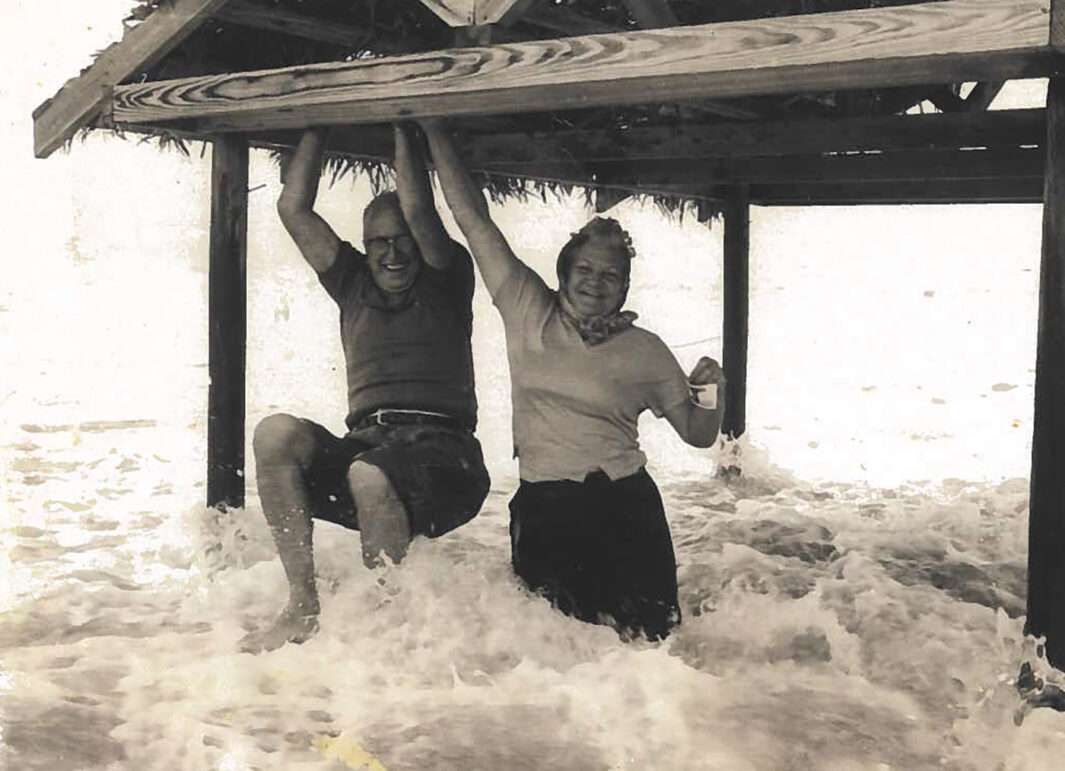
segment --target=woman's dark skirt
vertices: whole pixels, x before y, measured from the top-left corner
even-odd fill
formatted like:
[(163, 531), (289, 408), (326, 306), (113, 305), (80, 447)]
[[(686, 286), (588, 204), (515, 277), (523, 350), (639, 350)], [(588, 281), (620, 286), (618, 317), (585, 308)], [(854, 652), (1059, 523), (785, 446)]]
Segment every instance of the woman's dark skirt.
[(544, 595), (562, 612), (587, 622), (611, 624), (626, 638), (641, 634), (653, 640), (663, 639), (681, 618), (677, 595), (676, 562), (659, 490), (643, 468), (635, 474), (612, 482), (602, 471), (590, 474), (584, 482), (567, 481), (523, 482), (510, 503), (512, 559), (515, 572), (532, 589)]

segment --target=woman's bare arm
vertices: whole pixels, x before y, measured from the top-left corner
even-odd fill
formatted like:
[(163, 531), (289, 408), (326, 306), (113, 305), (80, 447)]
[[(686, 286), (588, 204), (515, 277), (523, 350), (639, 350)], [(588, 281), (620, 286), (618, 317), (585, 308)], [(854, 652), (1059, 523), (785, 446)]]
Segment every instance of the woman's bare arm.
[(443, 124), (438, 121), (422, 121), (421, 124), (429, 143), (433, 161), (447, 202), (459, 227), (463, 232), (489, 293), (494, 296), (520, 263), (502, 233), (491, 219), (484, 195), (468, 172)]

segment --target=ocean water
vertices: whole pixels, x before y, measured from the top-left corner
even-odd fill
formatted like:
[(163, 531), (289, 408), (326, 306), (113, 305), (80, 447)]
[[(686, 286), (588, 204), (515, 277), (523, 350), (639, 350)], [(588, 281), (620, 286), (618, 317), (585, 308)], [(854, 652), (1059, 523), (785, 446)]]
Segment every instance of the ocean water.
[(506, 485), (496, 486), (475, 522), (437, 541), (417, 540), (403, 565), (374, 573), (363, 569), (355, 536), (329, 524), (316, 528), (317, 573), (323, 601), (322, 632), (309, 642), (256, 656), (236, 652), (242, 633), (269, 621), (285, 597), (285, 582), (253, 494), (245, 511), (209, 512), (198, 501), (203, 491), (177, 438), (188, 429), (148, 419), (59, 425), (24, 424), (18, 442), (7, 447), (8, 515), (2, 534), (9, 583), (0, 630), (3, 767), (22, 770), (103, 769), (730, 769), (1053, 769), (1065, 750), (1065, 715), (1036, 709), (1018, 727), (1015, 679), (1021, 661), (1034, 661), (1033, 641), (1023, 638), (1026, 482), (953, 483), (873, 489), (856, 483), (804, 483), (748, 447), (743, 480), (728, 482), (658, 469), (677, 549), (684, 623), (664, 644), (623, 644), (611, 630), (570, 620), (519, 586), (508, 568)]

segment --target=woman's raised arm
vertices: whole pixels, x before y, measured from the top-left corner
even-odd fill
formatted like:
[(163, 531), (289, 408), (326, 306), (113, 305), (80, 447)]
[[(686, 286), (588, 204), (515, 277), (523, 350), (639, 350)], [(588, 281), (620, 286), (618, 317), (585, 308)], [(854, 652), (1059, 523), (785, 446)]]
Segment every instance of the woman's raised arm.
[(491, 219), (483, 193), (470, 176), (442, 122), (435, 120), (427, 120), (420, 123), (426, 136), (444, 195), (458, 225), (465, 237), (488, 290), (493, 297), (520, 264), (500, 230)]

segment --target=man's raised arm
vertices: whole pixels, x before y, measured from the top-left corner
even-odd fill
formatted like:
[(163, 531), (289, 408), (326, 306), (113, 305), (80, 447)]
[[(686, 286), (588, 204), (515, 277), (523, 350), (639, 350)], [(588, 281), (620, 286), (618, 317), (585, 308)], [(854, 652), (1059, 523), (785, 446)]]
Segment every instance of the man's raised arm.
[(470, 175), (442, 124), (437, 120), (424, 120), (420, 122), (428, 141), (441, 186), (448, 204), (469, 245), (489, 293), (494, 297), (520, 263), (502, 233), (490, 218), (488, 206), (483, 194)]
[(327, 222), (313, 210), (318, 190), (327, 129), (313, 128), (304, 132), (292, 156), (282, 168), (283, 189), (277, 203), (277, 209), (283, 224), (309, 264), (319, 273), (327, 271), (335, 261), (340, 242), (339, 238)]
[(431, 184), (422, 154), (416, 145), (412, 124), (394, 124), (394, 159), (397, 178), (397, 192), (404, 217), (426, 263), (439, 270), (447, 270), (452, 266), (454, 255), (451, 240), (436, 210)]

